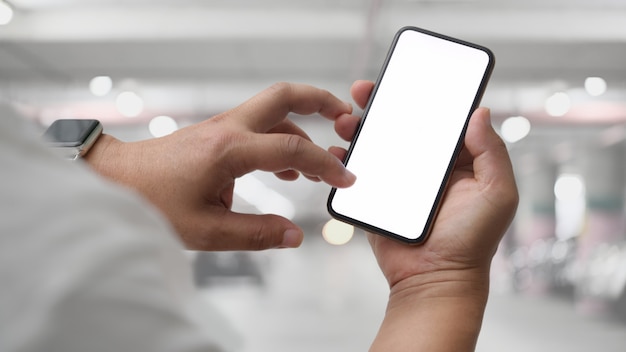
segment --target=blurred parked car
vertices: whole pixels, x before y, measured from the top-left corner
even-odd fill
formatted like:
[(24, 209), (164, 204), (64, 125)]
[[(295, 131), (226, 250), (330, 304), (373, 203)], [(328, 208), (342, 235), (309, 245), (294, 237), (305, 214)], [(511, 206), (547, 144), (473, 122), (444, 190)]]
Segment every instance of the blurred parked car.
[(556, 293), (568, 296), (573, 296), (575, 289), (576, 257), (577, 246), (575, 237), (564, 240), (555, 240), (550, 243), (548, 258), (549, 260), (546, 265), (548, 273), (550, 289)]
[(201, 287), (213, 284), (217, 281), (239, 279), (248, 280), (254, 284), (260, 285), (264, 285), (264, 277), (262, 271), (263, 263), (259, 263), (250, 253), (242, 252), (198, 252), (195, 256), (193, 263), (194, 275), (196, 284)]
[(576, 243), (575, 239), (562, 240), (552, 239), (539, 239), (530, 244), (530, 246), (521, 246), (514, 249), (510, 255), (513, 271), (513, 287), (516, 291), (520, 292), (532, 290), (538, 290), (568, 295), (572, 295), (574, 291), (575, 283), (576, 249)]
[(613, 312), (622, 318), (626, 318), (626, 241), (614, 244), (604, 244), (596, 248), (592, 253), (587, 261), (580, 266), (577, 287), (580, 295), (596, 298), (609, 304), (613, 308)]

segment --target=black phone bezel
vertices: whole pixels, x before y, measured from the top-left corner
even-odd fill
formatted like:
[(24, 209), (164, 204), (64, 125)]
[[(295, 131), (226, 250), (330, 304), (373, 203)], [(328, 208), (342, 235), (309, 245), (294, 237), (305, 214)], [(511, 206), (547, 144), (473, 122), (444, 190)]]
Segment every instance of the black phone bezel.
[(421, 234), (414, 239), (408, 238), (339, 213), (334, 210), (331, 203), (338, 188), (333, 187), (330, 192), (327, 202), (327, 210), (332, 217), (338, 220), (355, 226), (364, 230), (388, 237), (406, 243), (415, 245), (424, 243), (429, 236), (438, 212), (457, 158), (462, 148), (469, 120), (472, 114), (478, 107), (486, 89), (489, 80), (495, 66), (495, 56), (491, 50), (483, 46), (463, 40), (413, 26), (404, 26), (395, 35), (388, 51), (372, 92), (364, 109), (361, 121), (351, 142), (343, 162), (346, 165), (351, 155), (357, 140), (366, 121), (370, 107), (374, 99), (400, 36), (406, 31), (416, 31), (428, 35), (463, 45), (483, 51), (488, 55), (489, 61), (471, 107), (466, 118), (462, 131), (458, 138), (457, 143), (432, 206), (424, 228)]

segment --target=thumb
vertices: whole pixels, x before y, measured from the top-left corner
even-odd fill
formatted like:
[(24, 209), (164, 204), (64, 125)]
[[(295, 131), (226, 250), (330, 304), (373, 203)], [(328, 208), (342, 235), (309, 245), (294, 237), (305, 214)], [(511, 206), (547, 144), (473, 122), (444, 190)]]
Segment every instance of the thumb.
[(490, 182), (494, 179), (505, 181), (510, 181), (514, 180), (512, 166), (508, 152), (505, 144), (493, 128), (490, 117), (490, 111), (485, 108), (479, 108), (474, 112), (469, 125), (465, 140), (465, 146), (474, 159), (474, 169), (477, 179)]
[(183, 240), (190, 249), (201, 250), (261, 250), (273, 248), (295, 248), (300, 246), (303, 240), (303, 231), (289, 220), (280, 216), (271, 214), (260, 215), (235, 213), (230, 211), (226, 211), (218, 217), (211, 217), (217, 219), (219, 223), (205, 224), (207, 230), (204, 236), (193, 235)]
[(495, 208), (490, 211), (493, 220), (487, 222), (498, 236), (502, 235), (513, 218), (519, 199), (513, 168), (506, 145), (492, 127), (488, 109), (478, 109), (470, 122), (465, 143), (467, 149), (474, 158), (473, 166), (474, 176), (480, 186), (482, 195)]
[(466, 135), (465, 142), (466, 147), (473, 157), (477, 157), (482, 154), (491, 152), (495, 148), (500, 148), (500, 146), (504, 146), (504, 144), (493, 128), (491, 121), (490, 110), (486, 108), (480, 108), (476, 109), (470, 119)]

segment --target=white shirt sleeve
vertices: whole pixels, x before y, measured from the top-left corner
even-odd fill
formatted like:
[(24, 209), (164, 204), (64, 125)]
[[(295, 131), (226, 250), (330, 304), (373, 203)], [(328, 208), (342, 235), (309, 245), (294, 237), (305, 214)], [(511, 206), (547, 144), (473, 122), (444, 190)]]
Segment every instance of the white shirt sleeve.
[(70, 162), (56, 158), (37, 141), (30, 126), (3, 108), (0, 114), (0, 351), (57, 351), (62, 352), (85, 351), (151, 351), (229, 351), (238, 347), (238, 338), (218, 311), (199, 296), (192, 283), (190, 264), (170, 226), (157, 211), (131, 191), (108, 183), (93, 173), (81, 162)]

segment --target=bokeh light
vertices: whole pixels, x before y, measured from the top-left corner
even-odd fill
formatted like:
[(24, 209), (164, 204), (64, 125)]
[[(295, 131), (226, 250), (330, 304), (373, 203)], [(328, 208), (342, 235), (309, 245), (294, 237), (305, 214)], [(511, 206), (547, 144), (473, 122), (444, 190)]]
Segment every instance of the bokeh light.
[(174, 132), (178, 129), (178, 123), (172, 117), (161, 115), (163, 116), (158, 116), (152, 119), (149, 123), (149, 130), (152, 136), (157, 137), (162, 137), (170, 134)]
[(585, 187), (583, 178), (579, 175), (571, 174), (561, 174), (555, 183), (554, 190), (555, 195), (558, 200), (563, 201), (574, 200), (579, 199), (584, 196), (585, 191)]
[(602, 95), (606, 92), (607, 88), (607, 83), (603, 78), (599, 77), (588, 77), (585, 81), (585, 89), (589, 95), (596, 97)]
[(330, 219), (324, 226), (322, 232), (323, 237), (329, 244), (338, 245), (343, 245), (349, 242), (352, 238), (355, 230), (353, 226), (339, 221), (334, 219)]
[(92, 78), (89, 84), (90, 91), (94, 95), (100, 97), (107, 95), (111, 91), (113, 84), (112, 79), (108, 76), (97, 76)]
[(10, 5), (3, 1), (0, 1), (0, 25), (6, 25), (11, 22), (14, 14), (14, 12)]
[(547, 99), (545, 104), (545, 108), (548, 114), (555, 117), (559, 117), (564, 115), (570, 110), (571, 106), (571, 100), (568, 94), (564, 92), (557, 92), (551, 96)]
[(530, 133), (531, 127), (530, 121), (526, 118), (522, 116), (515, 116), (507, 119), (502, 123), (501, 128), (501, 132), (502, 136), (507, 142), (514, 143), (519, 141), (526, 137)]
[(143, 110), (144, 104), (143, 99), (137, 94), (130, 91), (126, 91), (119, 94), (116, 100), (116, 106), (118, 110), (123, 116), (128, 117), (135, 117), (141, 114)]

